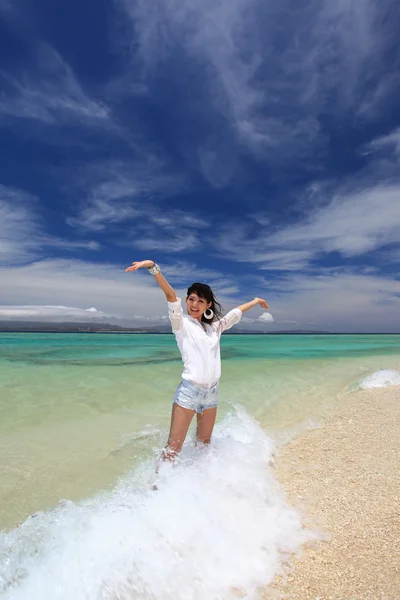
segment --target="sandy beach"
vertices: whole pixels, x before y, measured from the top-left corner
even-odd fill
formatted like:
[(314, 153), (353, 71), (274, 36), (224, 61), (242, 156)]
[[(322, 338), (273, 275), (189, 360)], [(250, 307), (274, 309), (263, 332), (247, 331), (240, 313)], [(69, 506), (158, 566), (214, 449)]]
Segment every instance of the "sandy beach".
[(281, 448), (275, 466), (277, 478), (285, 489), (290, 503), (301, 511), (306, 526), (317, 528), (329, 536), (328, 540), (308, 545), (293, 562), (292, 568), (285, 578), (280, 578), (266, 594), (264, 598), (287, 598), (291, 600), (400, 600), (400, 386), (386, 388), (357, 391), (342, 399), (320, 428), (312, 430)]

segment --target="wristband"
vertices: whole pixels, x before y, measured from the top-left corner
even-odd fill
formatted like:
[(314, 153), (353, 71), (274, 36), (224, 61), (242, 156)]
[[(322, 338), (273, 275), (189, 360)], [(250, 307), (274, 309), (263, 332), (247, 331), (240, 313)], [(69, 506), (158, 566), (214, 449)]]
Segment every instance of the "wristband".
[(154, 263), (154, 265), (152, 267), (148, 268), (149, 273), (153, 275), (155, 275), (161, 272), (161, 270), (158, 264), (156, 263)]

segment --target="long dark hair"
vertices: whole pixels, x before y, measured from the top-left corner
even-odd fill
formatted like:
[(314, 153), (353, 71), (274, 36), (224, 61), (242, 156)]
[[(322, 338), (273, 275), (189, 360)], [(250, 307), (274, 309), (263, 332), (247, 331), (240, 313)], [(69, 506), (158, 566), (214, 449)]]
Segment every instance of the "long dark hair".
[(223, 309), (220, 303), (216, 299), (212, 290), (210, 286), (206, 284), (197, 282), (192, 284), (187, 291), (187, 298), (190, 294), (195, 293), (199, 297), (205, 299), (207, 303), (211, 303), (210, 309), (215, 313), (211, 319), (207, 319), (203, 313), (202, 317), (202, 321), (206, 323), (210, 323), (216, 320), (220, 320), (223, 315)]

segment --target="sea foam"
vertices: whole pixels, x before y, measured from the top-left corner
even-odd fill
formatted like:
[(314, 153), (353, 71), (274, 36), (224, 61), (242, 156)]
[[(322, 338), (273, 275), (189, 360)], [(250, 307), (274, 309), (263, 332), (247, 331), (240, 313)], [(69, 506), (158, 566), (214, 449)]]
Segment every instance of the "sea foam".
[[(303, 529), (299, 515), (289, 505), (271, 470), (273, 443), (257, 423), (241, 408), (237, 408), (217, 425), (211, 447), (197, 448), (190, 440), (186, 443), (182, 454), (175, 464), (162, 464), (158, 476), (154, 475), (154, 460), (144, 459), (140, 468), (124, 477), (112, 492), (102, 494), (83, 503), (63, 502), (54, 510), (36, 514), (18, 527), (0, 535), (0, 600), (179, 600), (199, 600), (245, 598), (258, 598), (259, 589), (268, 584), (281, 569), (282, 563), (306, 541), (315, 538), (315, 534)], [(158, 490), (153, 492), (151, 484), (156, 476)]]
[(398, 371), (391, 369), (382, 369), (360, 380), (358, 384), (358, 389), (368, 389), (386, 387), (391, 386), (400, 385), (400, 374)]

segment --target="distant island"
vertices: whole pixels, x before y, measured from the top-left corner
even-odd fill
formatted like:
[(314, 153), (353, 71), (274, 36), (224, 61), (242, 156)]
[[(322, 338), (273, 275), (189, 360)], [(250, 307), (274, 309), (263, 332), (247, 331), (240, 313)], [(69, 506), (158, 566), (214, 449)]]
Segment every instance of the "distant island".
[(100, 333), (111, 332), (118, 333), (145, 333), (152, 329), (147, 327), (131, 328), (113, 324), (93, 322), (51, 322), (29, 321), (9, 321), (5, 322), (0, 321), (0, 332), (42, 332), (55, 333), (59, 332), (68, 333), (66, 332), (77, 333), (87, 332)]
[[(12, 332), (16, 333), (20, 332), (45, 333), (125, 333), (171, 334), (172, 332), (169, 324), (151, 327), (147, 326), (139, 327), (125, 327), (113, 324), (93, 322), (51, 322), (29, 321), (0, 321), (0, 332)], [(226, 333), (229, 334), (238, 334), (257, 335), (280, 334), (332, 334), (333, 332), (327, 331), (305, 330), (258, 331), (236, 327)]]

